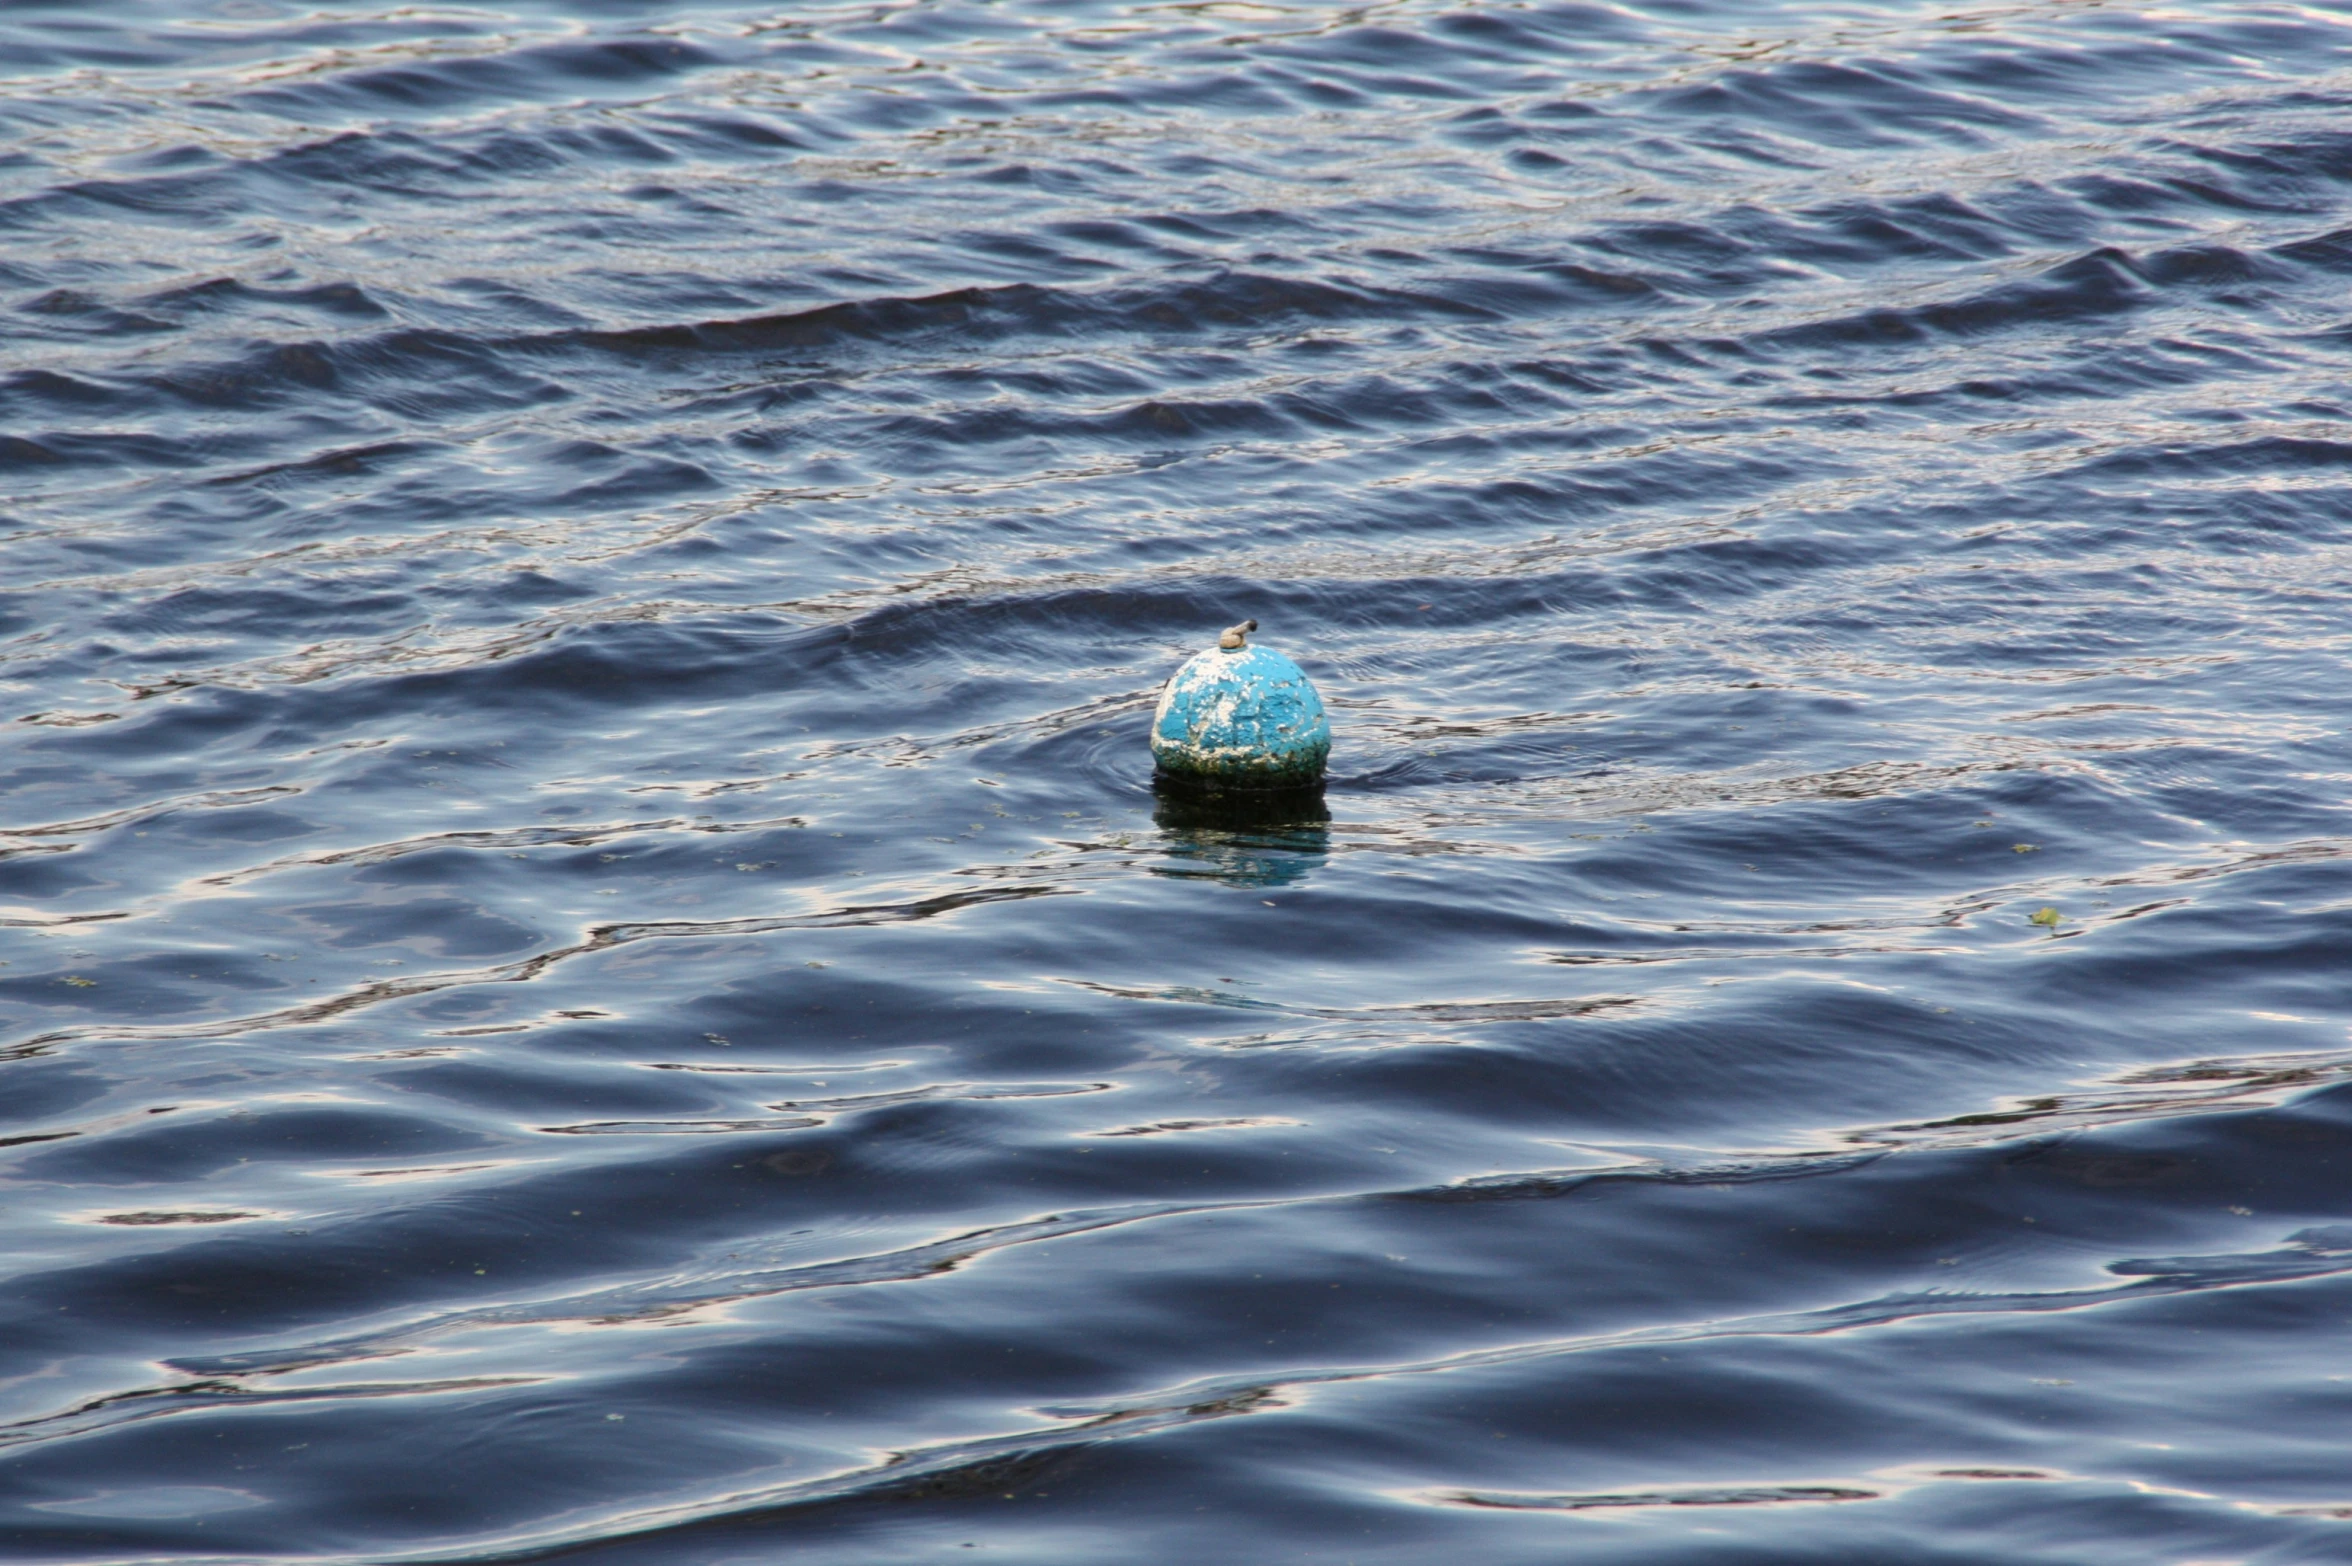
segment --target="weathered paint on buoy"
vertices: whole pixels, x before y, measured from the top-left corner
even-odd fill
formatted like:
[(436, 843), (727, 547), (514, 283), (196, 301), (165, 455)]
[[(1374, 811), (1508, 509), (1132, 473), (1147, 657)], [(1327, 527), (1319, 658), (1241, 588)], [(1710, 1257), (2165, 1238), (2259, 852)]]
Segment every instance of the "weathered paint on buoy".
[(1281, 790), (1310, 789), (1321, 785), (1331, 743), (1330, 725), (1318, 693), (1299, 666), (1272, 649), (1247, 645), (1246, 636), (1257, 624), (1251, 620), (1222, 634), (1218, 646), (1189, 659), (1169, 681), (1156, 708), (1150, 745), (1160, 775), (1179, 782), (1214, 789)]

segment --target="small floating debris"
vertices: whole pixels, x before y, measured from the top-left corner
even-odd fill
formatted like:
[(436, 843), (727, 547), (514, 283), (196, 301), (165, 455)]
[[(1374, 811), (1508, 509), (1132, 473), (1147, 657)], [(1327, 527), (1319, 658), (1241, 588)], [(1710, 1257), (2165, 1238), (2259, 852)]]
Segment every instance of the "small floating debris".
[(248, 1220), (261, 1215), (244, 1211), (156, 1211), (151, 1210), (109, 1214), (98, 1217), (95, 1221), (102, 1224), (121, 1226), (151, 1226), (189, 1224), (213, 1224)]
[(1272, 649), (1247, 643), (1258, 622), (1250, 619), (1221, 633), (1216, 647), (1196, 655), (1181, 666), (1165, 687), (1153, 720), (1150, 743), (1159, 779), (1196, 790), (1262, 792), (1314, 790), (1322, 785), (1331, 742), (1330, 725), (1318, 693), (1298, 665)]
[(1702, 1487), (1637, 1492), (1552, 1495), (1463, 1491), (1436, 1497), (1451, 1504), (1490, 1509), (1533, 1511), (1567, 1511), (1699, 1507), (1741, 1507), (1782, 1504), (1833, 1503), (1882, 1499), (1880, 1491), (1851, 1486), (1811, 1485), (1762, 1485), (1752, 1486)]
[(2063, 917), (2058, 909), (2052, 906), (2046, 906), (2033, 913), (2030, 917), (2030, 922), (2035, 925), (2051, 928), (2057, 927), (2061, 922)]

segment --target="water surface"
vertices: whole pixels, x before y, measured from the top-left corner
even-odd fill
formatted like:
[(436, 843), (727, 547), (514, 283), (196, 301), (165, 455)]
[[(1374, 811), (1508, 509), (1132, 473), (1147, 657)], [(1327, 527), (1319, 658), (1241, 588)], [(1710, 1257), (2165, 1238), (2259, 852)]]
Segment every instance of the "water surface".
[[(2352, 578), (2352, 10), (2342, 5), (1157, 3), (280, 3), (12, 4), (0, 30), (0, 1537), (21, 1561), (715, 1562), (2268, 1563), (2352, 1560), (2352, 1007), (2345, 597)], [(1317, 679), (1339, 734), (1325, 810), (1242, 819), (1153, 795), (1144, 730), (1166, 673), (1243, 617)]]

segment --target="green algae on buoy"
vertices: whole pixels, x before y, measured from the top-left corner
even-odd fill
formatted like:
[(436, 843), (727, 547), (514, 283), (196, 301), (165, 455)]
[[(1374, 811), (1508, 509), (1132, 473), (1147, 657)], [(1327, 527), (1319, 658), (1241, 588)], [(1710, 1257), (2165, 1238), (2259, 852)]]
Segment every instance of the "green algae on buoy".
[(1186, 661), (1168, 682), (1154, 715), (1150, 743), (1159, 776), (1169, 782), (1213, 792), (1310, 790), (1321, 787), (1331, 742), (1330, 725), (1318, 693), (1299, 666), (1270, 648), (1249, 646), (1246, 636), (1257, 627), (1253, 619), (1222, 633), (1217, 646)]

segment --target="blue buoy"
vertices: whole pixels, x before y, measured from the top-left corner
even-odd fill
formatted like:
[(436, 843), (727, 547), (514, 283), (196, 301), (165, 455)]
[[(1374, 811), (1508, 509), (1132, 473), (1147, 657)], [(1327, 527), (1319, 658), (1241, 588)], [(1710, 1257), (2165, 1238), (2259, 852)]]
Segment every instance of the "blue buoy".
[(1302, 790), (1321, 786), (1331, 743), (1330, 726), (1320, 697), (1300, 667), (1270, 648), (1248, 646), (1246, 638), (1257, 624), (1253, 619), (1222, 633), (1217, 647), (1199, 654), (1180, 667), (1163, 691), (1152, 725), (1151, 750), (1162, 778), (1210, 790)]

